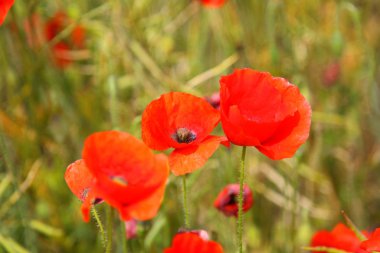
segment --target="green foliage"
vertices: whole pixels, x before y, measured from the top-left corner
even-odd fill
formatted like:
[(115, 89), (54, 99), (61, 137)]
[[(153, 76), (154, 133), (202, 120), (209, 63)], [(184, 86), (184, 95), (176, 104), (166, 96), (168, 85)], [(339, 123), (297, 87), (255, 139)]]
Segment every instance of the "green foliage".
[[(16, 1), (0, 31), (0, 252), (103, 252), (102, 239), (93, 220), (88, 224), (81, 221), (80, 202), (70, 192), (63, 179), (66, 166), (80, 157), (83, 141), (91, 132), (111, 129), (116, 125), (118, 129), (140, 136), (141, 113), (151, 100), (168, 91), (185, 91), (201, 96), (210, 95), (219, 89), (218, 78), (238, 67), (247, 67), (267, 71), (286, 78), (299, 87), (313, 106), (312, 135), (294, 158), (279, 162), (270, 161), (252, 148), (247, 150), (246, 180), (254, 191), (255, 205), (245, 218), (245, 239), (248, 252), (301, 252), (317, 229), (330, 228), (340, 220), (340, 210), (344, 209), (360, 228), (371, 228), (379, 224), (380, 135), (379, 78), (380, 41), (379, 22), (380, 2), (368, 0), (326, 1), (229, 0), (222, 9), (205, 9), (196, 1), (162, 0), (56, 1)], [(227, 218), (213, 208), (212, 202), (224, 184), (237, 182), (240, 149), (235, 147), (228, 150), (223, 147), (218, 150), (202, 169), (188, 177), (190, 217), (193, 227), (205, 229), (231, 253), (235, 248), (234, 234), (236, 223), (233, 218)], [(128, 242), (131, 252), (162, 252), (183, 222), (181, 208), (181, 180), (171, 175), (164, 202), (158, 217), (139, 225), (139, 237)], [(60, 69), (54, 63), (51, 50), (54, 43), (66, 38), (75, 25), (69, 26), (50, 43), (38, 41), (44, 33), (44, 22), (58, 11), (65, 11), (73, 21), (86, 29), (86, 48), (73, 52), (74, 61), (68, 68)], [(332, 80), (326, 80), (325, 71), (335, 62), (341, 70)], [(105, 216), (104, 203), (98, 207), (101, 219)], [(111, 113), (111, 106), (118, 110)]]

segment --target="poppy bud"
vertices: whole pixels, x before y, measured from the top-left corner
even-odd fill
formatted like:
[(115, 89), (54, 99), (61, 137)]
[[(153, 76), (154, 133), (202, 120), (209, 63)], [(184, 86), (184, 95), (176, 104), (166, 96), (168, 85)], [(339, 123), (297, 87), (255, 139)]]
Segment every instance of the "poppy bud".
[[(227, 216), (233, 216), (237, 217), (238, 213), (238, 197), (240, 188), (238, 184), (229, 184), (219, 193), (214, 203), (214, 207), (221, 211)], [(253, 196), (252, 192), (248, 186), (244, 184), (243, 191), (243, 211), (246, 212), (252, 207), (253, 203)]]

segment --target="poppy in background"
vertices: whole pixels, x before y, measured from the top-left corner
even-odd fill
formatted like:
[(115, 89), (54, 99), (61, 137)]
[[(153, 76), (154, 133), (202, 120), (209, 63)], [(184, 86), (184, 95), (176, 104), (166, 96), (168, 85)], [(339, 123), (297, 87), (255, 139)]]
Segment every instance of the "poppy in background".
[(333, 86), (339, 80), (341, 73), (341, 66), (338, 60), (327, 65), (324, 70), (323, 75), (322, 81), (324, 86), (329, 87)]
[(219, 109), (220, 105), (220, 93), (218, 92), (216, 92), (211, 95), (212, 96), (205, 97), (205, 99), (210, 105), (216, 109)]
[[(314, 247), (322, 247), (320, 246), (331, 248), (342, 250), (349, 252), (356, 253), (365, 253), (360, 249), (361, 241), (357, 237), (353, 231), (344, 224), (338, 223), (331, 232), (323, 230), (316, 233), (313, 237), (311, 241), (311, 246)], [(316, 251), (312, 253), (317, 253)], [(325, 251), (321, 253), (326, 253)]]
[(227, 146), (225, 137), (212, 136), (211, 133), (220, 120), (220, 113), (203, 99), (186, 93), (176, 92), (171, 92), (163, 95), (149, 104), (144, 111), (142, 117), (142, 140), (151, 148), (157, 150), (165, 150), (171, 148), (175, 149), (169, 156), (169, 163), (171, 171), (178, 176), (193, 172), (203, 166), (211, 155), (215, 152), (221, 142)]
[[(74, 50), (83, 49), (85, 45), (85, 39), (86, 33), (84, 28), (80, 25), (76, 25), (68, 36), (59, 41), (52, 46), (52, 51), (55, 62), (59, 68), (63, 68), (67, 67), (73, 62), (74, 58), (72, 52)], [(45, 30), (45, 35), (48, 42), (52, 40), (72, 23), (68, 16), (63, 12), (58, 12), (46, 23)]]
[[(73, 193), (76, 196), (83, 202), (89, 196), (89, 192), (92, 191), (93, 186), (95, 182), (95, 179), (88, 169), (83, 160), (82, 159), (76, 161), (68, 166), (65, 173), (64, 177), (67, 184), (69, 188)], [(101, 199), (94, 199), (93, 204), (97, 204), (97, 203), (101, 202)]]
[(223, 253), (223, 249), (221, 245), (214, 241), (209, 240), (207, 232), (200, 230), (202, 231), (195, 231), (179, 232), (174, 238), (171, 247), (164, 250), (164, 253)]
[(203, 5), (207, 7), (216, 8), (220, 7), (227, 1), (225, 0), (200, 0), (202, 4)]
[(1, 0), (0, 3), (0, 25), (2, 25), (9, 10), (12, 6), (14, 4), (14, 0)]
[(250, 69), (237, 69), (231, 74), (226, 76), (222, 76), (220, 80), (220, 90), (221, 92), (220, 109), (222, 125), (224, 132), (231, 143), (242, 146), (254, 146), (261, 152), (270, 158), (275, 160), (292, 157), (299, 147), (305, 142), (309, 135), (311, 119), (311, 109), (309, 104), (299, 91), (298, 87), (281, 78), (273, 77), (268, 72), (261, 72)]
[(125, 222), (125, 227), (126, 235), (127, 239), (132, 239), (136, 237), (137, 237), (137, 227), (138, 223), (137, 220), (133, 219), (130, 220)]
[[(214, 207), (221, 211), (227, 216), (233, 216), (237, 217), (238, 213), (238, 206), (239, 184), (230, 184), (225, 187), (221, 191), (214, 202)], [(243, 191), (243, 211), (246, 212), (252, 207), (253, 203), (253, 196), (252, 192), (248, 186), (244, 184)]]
[(364, 250), (369, 253), (373, 251), (380, 251), (380, 228), (378, 228), (369, 236), (368, 240), (363, 241), (360, 245), (360, 248)]
[(91, 191), (88, 191), (81, 208), (85, 222), (89, 220), (89, 210), (91, 205), (95, 200), (100, 198), (118, 210), (123, 220), (128, 220), (132, 219), (141, 220), (145, 220), (153, 218), (156, 214), (163, 200), (166, 183), (169, 171), (166, 156), (161, 154), (156, 155), (141, 141), (127, 133), (116, 131), (105, 131), (96, 133), (91, 135), (86, 139), (82, 155), (83, 160), (94, 179), (91, 187)]

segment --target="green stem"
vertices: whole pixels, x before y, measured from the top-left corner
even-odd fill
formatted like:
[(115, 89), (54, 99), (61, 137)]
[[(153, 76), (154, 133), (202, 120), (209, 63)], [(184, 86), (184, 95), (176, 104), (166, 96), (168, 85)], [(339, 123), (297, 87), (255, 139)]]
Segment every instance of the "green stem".
[(107, 206), (106, 213), (106, 218), (107, 222), (106, 227), (107, 225), (107, 231), (106, 235), (107, 235), (106, 253), (111, 253), (113, 241), (113, 210), (111, 206)]
[(104, 228), (104, 227), (101, 221), (98, 213), (94, 205), (92, 209), (93, 218), (94, 217), (97, 224), (97, 226), (99, 229), (100, 234), (101, 234), (102, 243), (105, 247), (107, 241), (106, 234)]
[(123, 221), (121, 221), (122, 238), (122, 247), (123, 253), (128, 253), (128, 241), (126, 227), (126, 223)]
[(238, 210), (237, 231), (237, 237), (238, 249), (238, 253), (243, 253), (243, 218), (244, 214), (243, 213), (243, 197), (244, 177), (245, 158), (246, 156), (246, 146), (243, 146), (240, 163), (239, 178), (239, 182), (240, 186), (238, 200)]
[(183, 176), (182, 177), (182, 185), (183, 199), (183, 203), (184, 219), (184, 223), (186, 229), (190, 228), (189, 217), (189, 212), (187, 202), (187, 192), (186, 179), (186, 175), (185, 175)]

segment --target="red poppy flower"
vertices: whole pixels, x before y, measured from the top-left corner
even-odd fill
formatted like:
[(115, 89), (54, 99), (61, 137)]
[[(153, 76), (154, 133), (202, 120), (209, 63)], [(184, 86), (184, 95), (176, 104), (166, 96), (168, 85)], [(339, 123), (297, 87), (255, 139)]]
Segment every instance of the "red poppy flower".
[(204, 231), (199, 231), (197, 232), (193, 231), (188, 232), (181, 232), (176, 235), (173, 240), (171, 247), (164, 250), (164, 253), (223, 253), (223, 248), (217, 242), (208, 240), (208, 238), (204, 238)]
[[(313, 237), (311, 243), (311, 247), (317, 247), (321, 246), (338, 249), (343, 250), (354, 253), (361, 253), (363, 252), (360, 248), (361, 241), (360, 241), (352, 230), (343, 224), (340, 223), (334, 227), (334, 228), (331, 232), (323, 230), (316, 233)], [(325, 251), (321, 253), (326, 253)], [(313, 252), (316, 253), (318, 252)]]
[[(64, 40), (60, 41), (53, 46), (53, 55), (56, 63), (58, 67), (64, 68), (70, 65), (73, 61), (70, 55), (70, 51), (77, 49), (83, 49), (85, 42), (85, 31), (83, 27), (77, 25), (69, 35)], [(45, 35), (47, 40), (50, 41), (52, 40), (69, 25), (72, 23), (72, 22), (65, 13), (61, 12), (57, 12), (47, 23), (45, 29)]]
[(0, 25), (2, 25), (2, 23), (3, 23), (6, 16), (9, 10), (12, 6), (14, 4), (14, 0), (1, 0), (0, 3)]
[(125, 227), (126, 235), (125, 235), (127, 239), (132, 239), (136, 237), (137, 235), (137, 226), (138, 224), (136, 220), (135, 219), (131, 219), (131, 220), (125, 222)]
[[(88, 197), (89, 193), (92, 189), (95, 182), (95, 179), (88, 169), (86, 165), (82, 159), (80, 159), (69, 165), (66, 170), (64, 177), (67, 184), (69, 188), (73, 193), (75, 195), (83, 202)], [(94, 204), (101, 202), (101, 199), (95, 199)]]
[(216, 7), (220, 7), (227, 1), (223, 0), (200, 0), (203, 5), (207, 7), (218, 8)]
[(360, 244), (360, 248), (368, 252), (376, 251), (380, 251), (380, 228), (378, 228), (370, 235), (368, 240), (364, 241)]
[[(215, 208), (216, 208), (222, 212), (227, 216), (233, 216), (237, 217), (238, 213), (238, 197), (240, 188), (239, 184), (229, 184), (219, 193), (214, 203)], [(243, 191), (243, 211), (246, 212), (252, 207), (253, 203), (253, 196), (252, 192), (248, 186), (244, 184)]]
[(220, 93), (218, 92), (213, 93), (211, 96), (208, 97), (205, 97), (205, 99), (210, 105), (216, 109), (219, 109), (220, 105)]
[(305, 142), (309, 135), (311, 116), (311, 109), (309, 104), (300, 93), (298, 88), (284, 79), (273, 77), (268, 73), (255, 71), (250, 69), (239, 69), (230, 75), (224, 76), (220, 79), (221, 95), (221, 103), (220, 107), (222, 126), (227, 137), (233, 144), (244, 146), (255, 146), (257, 149), (270, 158), (274, 160), (292, 157), (298, 148)]
[(169, 157), (169, 164), (172, 171), (175, 175), (181, 175), (192, 172), (197, 169), (203, 166), (207, 160), (216, 150), (221, 142), (226, 145), (226, 137), (211, 136), (210, 134), (220, 120), (219, 112), (213, 108), (203, 99), (189, 94), (178, 92), (170, 92), (151, 102), (144, 111), (142, 118), (142, 139), (150, 148), (158, 150), (164, 150), (170, 148), (175, 148)]
[(339, 62), (333, 62), (329, 64), (328, 64), (324, 70), (323, 77), (323, 84), (327, 87), (333, 86), (338, 80), (340, 76), (341, 72), (341, 66)]
[(87, 193), (87, 197), (84, 201), (82, 207), (83, 216), (85, 221), (89, 221), (89, 209), (93, 200), (99, 197), (118, 210), (123, 220), (129, 220), (133, 218), (139, 220), (145, 220), (153, 218), (156, 214), (163, 199), (168, 173), (167, 157), (164, 155), (154, 155), (152, 152), (144, 143), (127, 133), (115, 131), (105, 131), (96, 133), (89, 136), (85, 142), (82, 156), (88, 169), (95, 179), (92, 186), (92, 190)]

